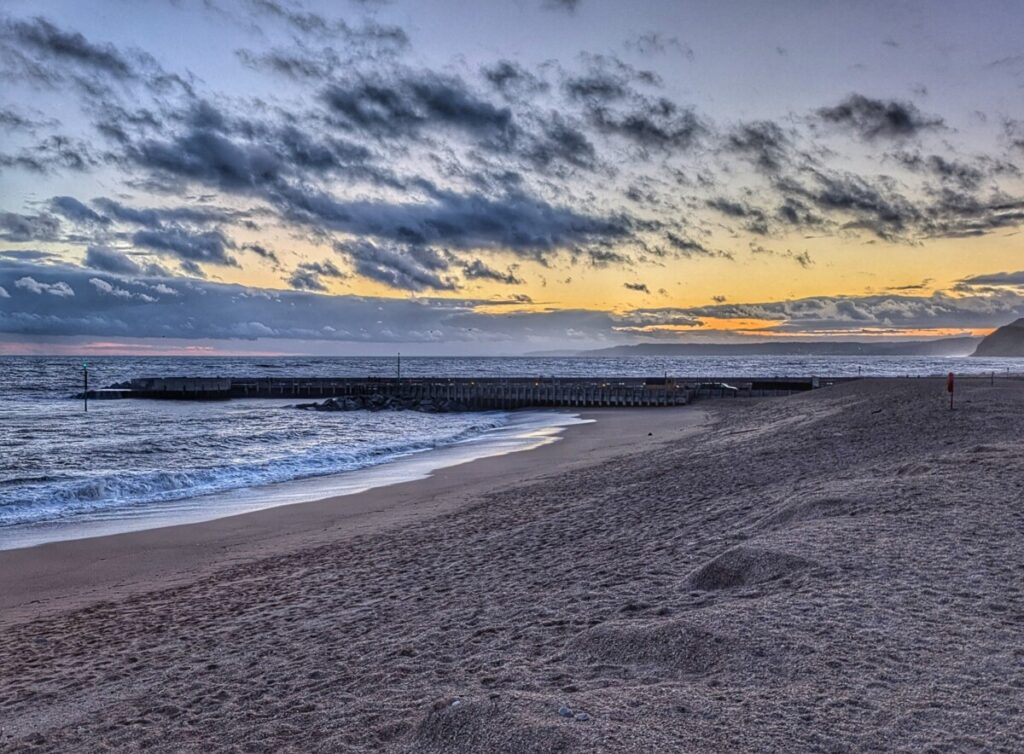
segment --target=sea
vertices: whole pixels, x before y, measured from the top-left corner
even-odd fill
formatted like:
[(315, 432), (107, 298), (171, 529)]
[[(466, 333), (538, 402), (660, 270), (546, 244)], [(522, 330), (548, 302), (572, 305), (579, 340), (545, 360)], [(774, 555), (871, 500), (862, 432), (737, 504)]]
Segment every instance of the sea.
[[(90, 401), (88, 413), (75, 395), (82, 390), (83, 358), (62, 357), (0, 356), (0, 550), (54, 541), (207, 520), (272, 506), (312, 500), (423, 477), (443, 467), (483, 457), (521, 451), (555, 441), (566, 426), (584, 421), (569, 410), (426, 414), (409, 411), (306, 412), (294, 409), (294, 400), (239, 400), (201, 403), (134, 400)], [(699, 379), (728, 376), (931, 376), (949, 372), (1002, 375), (1024, 369), (1024, 360), (951, 357), (652, 357), (628, 358), (535, 357), (443, 358), (402, 358), (402, 376), (486, 377), (673, 376)], [(90, 387), (104, 387), (136, 377), (203, 376), (310, 376), (389, 377), (397, 374), (397, 359), (306, 357), (100, 357), (87, 357)]]

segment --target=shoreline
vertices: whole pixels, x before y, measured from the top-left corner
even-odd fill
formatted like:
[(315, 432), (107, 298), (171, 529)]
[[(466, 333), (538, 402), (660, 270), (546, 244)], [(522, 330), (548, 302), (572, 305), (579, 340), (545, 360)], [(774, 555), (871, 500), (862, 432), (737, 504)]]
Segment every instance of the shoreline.
[[(221, 569), (251, 561), (379, 533), (435, 518), (478, 503), (484, 495), (630, 452), (637, 452), (697, 430), (707, 417), (704, 410), (688, 407), (581, 410), (572, 412), (581, 422), (558, 426), (560, 433), (534, 446), (430, 469), (425, 476), (391, 482), (347, 494), (329, 495), (200, 521), (73, 539), (60, 540), (0, 551), (0, 625), (11, 625), (51, 614), (190, 582)], [(391, 463), (360, 471), (388, 472)], [(316, 478), (303, 481), (316, 485)]]
[(262, 483), (163, 501), (120, 501), (107, 507), (54, 519), (0, 526), (0, 551), (33, 547), (60, 541), (91, 538), (172, 526), (205, 522), (285, 505), (298, 504), (354, 494), (370, 489), (424, 478), (442, 468), (489, 457), (524, 451), (553, 441), (565, 427), (588, 421), (580, 418), (577, 412), (567, 410), (503, 412), (505, 423), (480, 430), (470, 436), (438, 441), (432, 446), (411, 446), (379, 461), (356, 468)]

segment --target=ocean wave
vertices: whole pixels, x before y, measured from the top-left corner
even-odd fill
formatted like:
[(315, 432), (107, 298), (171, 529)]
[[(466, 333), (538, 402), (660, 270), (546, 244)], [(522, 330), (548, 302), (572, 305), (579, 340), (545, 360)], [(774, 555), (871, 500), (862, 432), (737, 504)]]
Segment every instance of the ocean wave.
[(488, 414), (461, 430), (432, 438), (371, 443), (354, 447), (350, 444), (319, 446), (314, 449), (269, 461), (173, 470), (148, 470), (99, 473), (86, 478), (52, 481), (48, 477), (23, 478), (12, 488), (5, 484), (0, 499), (0, 527), (41, 522), (155, 503), (187, 499), (263, 485), (336, 474), (382, 464), (417, 453), (470, 441), (507, 424), (507, 414)]

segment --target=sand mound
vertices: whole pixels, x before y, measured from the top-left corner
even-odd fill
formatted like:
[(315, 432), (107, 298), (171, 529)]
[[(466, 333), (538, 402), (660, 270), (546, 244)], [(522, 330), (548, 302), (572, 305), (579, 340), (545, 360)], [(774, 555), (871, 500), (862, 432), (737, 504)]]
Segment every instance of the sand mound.
[(674, 620), (653, 622), (627, 621), (605, 623), (584, 631), (573, 639), (568, 649), (568, 653), (594, 663), (606, 665), (654, 665), (689, 674), (704, 674), (720, 665), (726, 657), (737, 652), (736, 642), (685, 621)]
[(813, 561), (782, 552), (746, 546), (738, 546), (723, 553), (691, 573), (687, 578), (687, 583), (691, 588), (701, 590), (718, 590), (778, 580), (796, 572), (818, 565)]
[(449, 754), (453, 752), (490, 752), (494, 754), (542, 754), (573, 751), (579, 738), (571, 735), (570, 727), (585, 724), (559, 718), (555, 704), (549, 711), (550, 721), (542, 720), (539, 710), (536, 717), (489, 702), (464, 700), (453, 705), (450, 701), (439, 704), (425, 717), (415, 730), (409, 743), (399, 750), (411, 754)]
[(827, 497), (823, 498), (809, 499), (802, 498), (785, 504), (777, 510), (755, 522), (752, 528), (756, 530), (768, 530), (780, 528), (790, 524), (821, 519), (855, 515), (863, 506), (862, 501), (839, 497)]

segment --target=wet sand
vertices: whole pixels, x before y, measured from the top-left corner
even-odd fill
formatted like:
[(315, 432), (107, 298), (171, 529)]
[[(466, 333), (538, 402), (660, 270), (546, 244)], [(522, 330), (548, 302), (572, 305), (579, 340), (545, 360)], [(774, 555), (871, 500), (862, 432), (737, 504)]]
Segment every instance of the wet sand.
[(781, 399), (708, 401), (695, 410), (628, 412), (567, 431), (567, 440), (545, 448), (456, 467), (441, 478), (374, 490), (360, 504), (350, 498), (279, 509), (187, 527), (0, 553), (5, 626), (0, 634), (0, 748), (7, 750), (446, 752), (1021, 751), (1024, 745), (1024, 382), (963, 380), (953, 413), (939, 380), (870, 380)]

